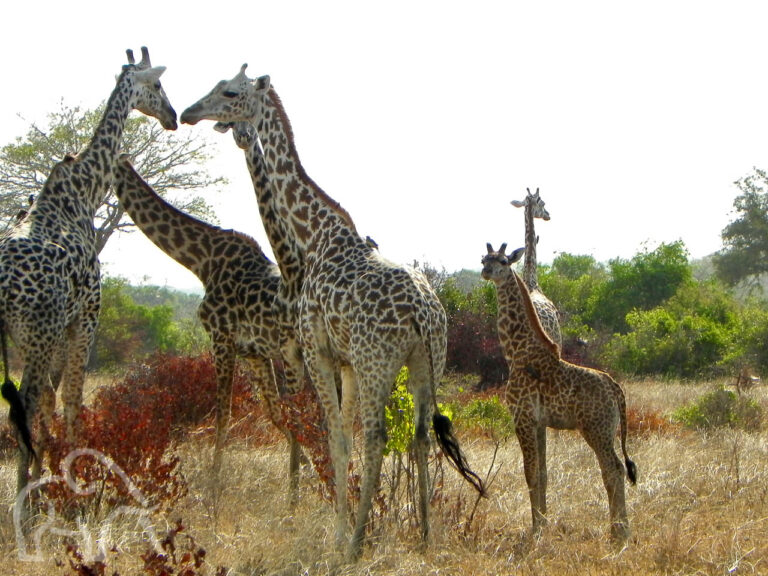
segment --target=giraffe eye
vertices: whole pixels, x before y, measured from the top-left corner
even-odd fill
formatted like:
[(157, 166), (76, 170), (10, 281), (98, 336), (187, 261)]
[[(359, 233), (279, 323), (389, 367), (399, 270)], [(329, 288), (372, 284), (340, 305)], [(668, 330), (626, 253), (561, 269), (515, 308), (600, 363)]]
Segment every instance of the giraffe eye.
[(228, 90), (227, 90), (223, 92), (223, 96), (227, 98), (233, 98), (237, 97), (238, 93), (234, 91)]

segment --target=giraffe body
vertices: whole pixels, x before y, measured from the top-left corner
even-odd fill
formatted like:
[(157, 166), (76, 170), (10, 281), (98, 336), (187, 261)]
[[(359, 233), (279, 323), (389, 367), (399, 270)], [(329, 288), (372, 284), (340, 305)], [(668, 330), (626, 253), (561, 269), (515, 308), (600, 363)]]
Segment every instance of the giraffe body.
[[(304, 277), (298, 297), (298, 327), (306, 364), (325, 411), (336, 490), (336, 535), (339, 546), (346, 541), (347, 509), (347, 472), (352, 443), (352, 421), (355, 404), (359, 402), (364, 438), (364, 466), (357, 518), (347, 554), (352, 559), (359, 555), (373, 496), (378, 486), (386, 435), (384, 409), (397, 373), (404, 364), (409, 367), (409, 385), (414, 396), (416, 433), (414, 438), (418, 475), (422, 537), (426, 539), (429, 531), (428, 514), (429, 492), (427, 466), (429, 416), (436, 407), (435, 388), (444, 370), (446, 350), (446, 317), (438, 299), (422, 274), (386, 261), (369, 241), (359, 235), (349, 214), (310, 179), (298, 159), (288, 118), (268, 78), (247, 79), (244, 65), (237, 77), (221, 82), (205, 97), (182, 113), (182, 122), (194, 124), (203, 119), (252, 123), (261, 138), (275, 209), (304, 257)], [(482, 483), (469, 471), (464, 460), (446, 426), (446, 418), (435, 415), (432, 421), (444, 450), (466, 477), (474, 476), (481, 491)], [(337, 393), (334, 375), (341, 372), (341, 399)]]
[(558, 346), (562, 346), (562, 337), (557, 308), (542, 292), (538, 282), (536, 249), (538, 241), (538, 237), (535, 232), (535, 219), (549, 220), (550, 216), (541, 197), (538, 188), (533, 195), (528, 188), (526, 197), (524, 201), (512, 201), (511, 204), (516, 207), (524, 207), (525, 212), (525, 257), (523, 273), (523, 278), (529, 291), (531, 299), (544, 329), (550, 337)]
[(628, 457), (626, 449), (626, 404), (623, 390), (607, 373), (569, 363), (560, 358), (559, 348), (543, 330), (525, 283), (509, 266), (521, 257), (522, 248), (506, 256), (504, 244), (497, 252), (488, 244), (488, 254), (483, 258), (483, 277), (496, 285), (499, 305), (498, 328), (500, 341), (510, 366), (510, 376), (505, 392), (506, 401), (514, 418), (516, 434), (523, 454), (525, 478), (529, 489), (534, 534), (539, 532), (546, 519), (547, 470), (546, 465), (546, 428), (578, 430), (597, 456), (609, 502), (612, 538), (625, 543), (629, 535), (629, 526), (626, 512), (624, 479), (625, 469), (614, 448), (614, 438), (618, 427), (627, 475), (633, 484), (636, 480), (636, 466)]
[[(76, 419), (81, 405), (86, 362), (96, 329), (100, 302), (100, 272), (93, 219), (111, 183), (113, 162), (120, 149), (124, 124), (131, 110), (136, 109), (157, 118), (166, 129), (176, 129), (176, 115), (158, 81), (164, 67), (152, 68), (146, 48), (142, 48), (142, 61), (135, 65), (132, 52), (128, 51), (129, 64), (124, 66), (89, 146), (76, 157), (68, 156), (54, 167), (26, 217), (0, 243), (0, 338), (11, 336), (25, 364), (18, 394), (12, 384), (3, 387), (4, 396), (15, 396), (11, 403), (21, 407), (12, 418), (22, 439), (31, 432), (31, 443), (21, 442), (17, 483), (19, 493), (27, 485), (31, 454), (36, 453), (33, 479), (39, 476), (48, 423), (54, 409), (56, 388), (63, 382), (62, 396), (68, 441), (73, 442), (76, 436)], [(39, 432), (35, 431), (39, 415), (42, 421)], [(10, 382), (6, 366), (6, 383)]]
[(248, 359), (265, 401), (270, 418), (289, 439), (291, 450), (291, 487), (295, 488), (298, 469), (298, 444), (282, 423), (277, 385), (271, 360), (286, 358), (285, 375), (290, 387), (294, 388), (302, 373), (301, 361), (295, 359), (295, 337), (289, 325), (278, 318), (279, 312), (276, 302), (282, 280), (277, 266), (266, 257), (256, 241), (244, 234), (212, 225), (182, 212), (161, 198), (135, 171), (126, 157), (115, 166), (115, 189), (119, 200), (134, 222), (151, 241), (172, 258), (193, 272), (203, 284), (205, 293), (198, 310), (198, 315), (204, 328), (211, 339), (217, 379), (216, 422), (216, 441), (214, 455), (214, 472), (219, 473), (231, 410), (232, 385), (236, 356)]

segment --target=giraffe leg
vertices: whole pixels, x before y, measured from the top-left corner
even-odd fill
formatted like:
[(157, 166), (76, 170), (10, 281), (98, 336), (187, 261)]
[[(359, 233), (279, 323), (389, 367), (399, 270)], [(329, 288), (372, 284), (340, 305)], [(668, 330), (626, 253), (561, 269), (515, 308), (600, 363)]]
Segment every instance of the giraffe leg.
[[(68, 327), (65, 333), (68, 344), (68, 351), (62, 377), (62, 400), (66, 429), (66, 438), (71, 445), (75, 445), (80, 435), (82, 425), (82, 421), (78, 419), (83, 403), (83, 391), (85, 379), (85, 371), (89, 353), (94, 337), (97, 324), (99, 307), (97, 294), (82, 306), (87, 309), (81, 312), (81, 317)], [(98, 286), (98, 277), (95, 281)]]
[(419, 494), (419, 510), (422, 542), (426, 544), (429, 538), (430, 531), (429, 512), (430, 488), (427, 462), (429, 450), (429, 423), (431, 419), (431, 389), (429, 368), (424, 362), (424, 356), (414, 357), (408, 360), (409, 378), (414, 399), (414, 422), (415, 426), (414, 449), (417, 467)]
[(35, 481), (39, 479), (41, 475), (42, 463), (45, 458), (45, 454), (50, 445), (52, 440), (51, 429), (55, 408), (56, 392), (51, 384), (47, 383), (43, 385), (39, 401), (40, 425), (37, 445), (35, 449), (37, 456), (32, 464), (31, 480)]
[(304, 354), (309, 374), (323, 408), (328, 431), (328, 444), (334, 479), (336, 514), (336, 531), (335, 538), (337, 550), (343, 550), (347, 541), (348, 505), (347, 494), (349, 453), (351, 449), (344, 434), (342, 417), (336, 383), (334, 364), (332, 358), (320, 352), (330, 350), (327, 337), (319, 327), (316, 331), (309, 313), (304, 313), (302, 317), (301, 331), (303, 336)]
[(624, 467), (614, 449), (612, 432), (616, 429), (617, 423), (613, 418), (610, 433), (604, 423), (600, 425), (599, 430), (589, 429), (583, 430), (582, 434), (589, 445), (596, 454), (601, 471), (603, 482), (608, 496), (611, 526), (611, 538), (616, 544), (623, 545), (629, 538), (629, 525), (627, 515), (625, 498)]
[(299, 444), (293, 432), (287, 427), (283, 418), (282, 405), (278, 388), (273, 361), (261, 358), (249, 358), (249, 362), (256, 375), (256, 381), (261, 392), (269, 419), (281, 432), (285, 436), (289, 446), (289, 504), (292, 508), (298, 500), (299, 464), (303, 455)]
[[(285, 424), (281, 417), (281, 423), (289, 443), (289, 450), (290, 506), (293, 507), (298, 499), (299, 469), (301, 465), (310, 465), (310, 461), (304, 453), (295, 435)], [(286, 393), (291, 394), (297, 394), (301, 389), (304, 372), (303, 361), (300, 353), (296, 347), (288, 347), (282, 346), (282, 351)], [(273, 374), (273, 382), (277, 382)]]
[[(19, 392), (24, 408), (27, 426), (30, 432), (32, 448), (37, 455), (34, 473), (39, 474), (39, 438), (36, 434), (37, 427), (34, 425), (39, 418), (39, 410), (40, 398), (45, 387), (48, 383), (49, 364), (44, 358), (28, 357), (26, 363), (22, 377), (22, 382)], [(30, 480), (30, 466), (32, 462), (32, 455), (17, 432), (19, 451), (17, 474), (17, 494), (21, 493), (27, 486)], [(38, 479), (33, 477), (33, 481)]]
[(360, 495), (354, 531), (347, 553), (347, 560), (356, 560), (360, 554), (374, 495), (379, 485), (384, 449), (386, 442), (386, 427), (384, 409), (398, 370), (384, 370), (367, 367), (355, 372), (361, 375), (359, 379), (364, 439), (364, 464)]
[(537, 465), (538, 479), (537, 477), (538, 495), (537, 507), (540, 515), (540, 520), (542, 526), (547, 524), (547, 488), (548, 480), (546, 454), (547, 436), (547, 428), (539, 422), (536, 427)]
[(216, 421), (214, 455), (212, 472), (214, 479), (218, 479), (222, 468), (224, 446), (226, 441), (231, 414), (231, 405), (233, 377), (235, 362), (235, 353), (233, 344), (226, 339), (212, 338), (214, 361), (217, 382), (216, 399)]
[(516, 435), (522, 451), (524, 470), (531, 505), (532, 523), (532, 530), (535, 537), (539, 534), (545, 522), (545, 518), (540, 508), (542, 500), (540, 490), (539, 460), (536, 427), (535, 422), (522, 422), (518, 420), (516, 424)]
[(349, 366), (345, 366), (341, 368), (341, 411), (343, 416), (342, 427), (345, 440), (348, 446), (351, 446), (353, 441), (353, 433), (358, 397), (358, 391), (357, 380), (353, 369)]

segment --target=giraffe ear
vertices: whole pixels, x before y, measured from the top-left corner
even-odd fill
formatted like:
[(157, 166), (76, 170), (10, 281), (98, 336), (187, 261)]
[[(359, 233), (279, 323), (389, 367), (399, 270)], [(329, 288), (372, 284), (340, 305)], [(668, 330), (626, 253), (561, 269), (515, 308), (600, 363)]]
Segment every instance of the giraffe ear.
[(525, 202), (524, 201), (514, 200), (510, 203), (514, 206), (519, 208), (525, 206)]
[(148, 84), (152, 83), (157, 82), (164, 72), (165, 72), (166, 68), (165, 66), (159, 66), (143, 70), (139, 70), (136, 72), (136, 76), (140, 81)]
[(214, 130), (220, 133), (225, 133), (229, 131), (235, 124), (231, 122), (216, 122), (214, 125)]
[(258, 78), (253, 81), (253, 85), (256, 90), (266, 92), (270, 87), (271, 83), (271, 79), (269, 75), (265, 75)]
[(521, 259), (525, 251), (525, 247), (522, 247), (515, 250), (510, 254), (507, 257), (510, 264), (517, 262)]

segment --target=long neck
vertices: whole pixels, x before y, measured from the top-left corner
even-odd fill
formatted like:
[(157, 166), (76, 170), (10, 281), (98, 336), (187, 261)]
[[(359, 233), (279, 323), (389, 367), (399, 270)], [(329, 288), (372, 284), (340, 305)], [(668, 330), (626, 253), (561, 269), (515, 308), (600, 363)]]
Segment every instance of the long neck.
[(545, 333), (536, 313), (527, 290), (523, 281), (511, 271), (502, 281), (497, 283), (498, 315), (497, 321), (499, 335), (507, 361), (517, 366), (525, 365), (530, 359), (531, 354), (539, 354), (543, 352), (549, 355), (554, 354), (559, 357), (559, 352), (557, 347)]
[(284, 219), (280, 217), (279, 208), (276, 197), (271, 187), (264, 156), (260, 148), (258, 138), (254, 136), (250, 139), (249, 147), (245, 151), (246, 160), (251, 177), (262, 221), (269, 241), (281, 272), (281, 289), (284, 296), (291, 301), (296, 301), (303, 282), (304, 272), (304, 258), (293, 233)]
[(235, 233), (201, 221), (179, 210), (164, 200), (149, 186), (134, 173), (129, 175), (117, 174), (115, 190), (121, 204), (137, 226), (153, 243), (169, 256), (194, 273), (205, 284), (209, 276), (221, 267), (222, 254), (216, 252), (217, 247), (221, 252), (221, 242), (217, 242), (218, 237), (232, 237)]
[(538, 289), (537, 265), (536, 244), (537, 244), (534, 223), (533, 207), (529, 198), (525, 206), (525, 259), (523, 272), (523, 276), (527, 286), (531, 290)]
[(318, 246), (322, 245), (321, 237), (329, 228), (338, 231), (346, 229), (352, 236), (357, 236), (357, 232), (350, 216), (338, 203), (322, 191), (306, 173), (299, 159), (295, 146), (291, 126), (277, 93), (271, 88), (263, 99), (263, 111), (257, 129), (264, 145), (264, 155), (268, 170), (278, 212), (286, 222), (290, 234), (305, 257), (316, 252)]
[(115, 87), (106, 105), (104, 113), (87, 148), (78, 155), (78, 171), (81, 175), (83, 198), (87, 203), (89, 210), (94, 214), (104, 199), (108, 187), (112, 181), (113, 164), (121, 148), (124, 126), (132, 107), (130, 96), (132, 88), (132, 82), (129, 72), (124, 70), (118, 79)]

